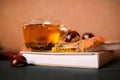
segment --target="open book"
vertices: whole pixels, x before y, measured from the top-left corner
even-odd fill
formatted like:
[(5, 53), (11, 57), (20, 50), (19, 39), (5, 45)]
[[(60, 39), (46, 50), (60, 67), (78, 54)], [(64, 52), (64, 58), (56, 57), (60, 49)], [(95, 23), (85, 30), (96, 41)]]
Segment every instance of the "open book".
[(120, 41), (116, 41), (118, 42), (105, 42), (105, 43), (100, 45), (97, 47), (93, 47), (89, 49), (85, 50), (88, 51), (115, 51), (120, 50)]
[(111, 61), (114, 57), (113, 53), (109, 52), (85, 52), (69, 53), (60, 53), (44, 52), (34, 52), (24, 51), (19, 52), (22, 53), (25, 58), (26, 56), (26, 58), (28, 62), (28, 64), (40, 65), (44, 66), (42, 65), (47, 66), (53, 66), (66, 67), (70, 67), (85, 68), (93, 68), (97, 69)]

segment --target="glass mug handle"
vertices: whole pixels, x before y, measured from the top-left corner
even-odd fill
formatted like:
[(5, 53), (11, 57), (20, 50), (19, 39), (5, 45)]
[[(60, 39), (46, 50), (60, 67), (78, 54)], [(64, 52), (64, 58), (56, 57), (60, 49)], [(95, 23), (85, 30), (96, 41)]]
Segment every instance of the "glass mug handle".
[(68, 30), (67, 29), (65, 26), (65, 25), (60, 24), (59, 29), (60, 31), (59, 40), (56, 44), (55, 42), (55, 47), (59, 47), (62, 46), (62, 43), (63, 45), (66, 38)]

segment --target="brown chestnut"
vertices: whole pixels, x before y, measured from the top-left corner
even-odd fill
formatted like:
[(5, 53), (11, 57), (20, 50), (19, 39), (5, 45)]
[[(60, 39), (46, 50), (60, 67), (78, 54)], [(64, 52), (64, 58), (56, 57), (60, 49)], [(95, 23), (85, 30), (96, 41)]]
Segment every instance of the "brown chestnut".
[(80, 34), (76, 31), (69, 30), (66, 37), (65, 42), (75, 42), (80, 40)]
[(85, 33), (82, 35), (82, 39), (84, 39), (82, 40), (94, 37), (94, 34), (89, 32)]
[(10, 63), (12, 67), (20, 67), (27, 66), (27, 61), (25, 57), (23, 56), (16, 55), (11, 59)]
[(17, 55), (17, 54), (9, 50), (5, 50), (7, 51), (4, 51), (3, 55), (7, 58), (10, 59), (14, 58), (13, 57), (13, 56)]

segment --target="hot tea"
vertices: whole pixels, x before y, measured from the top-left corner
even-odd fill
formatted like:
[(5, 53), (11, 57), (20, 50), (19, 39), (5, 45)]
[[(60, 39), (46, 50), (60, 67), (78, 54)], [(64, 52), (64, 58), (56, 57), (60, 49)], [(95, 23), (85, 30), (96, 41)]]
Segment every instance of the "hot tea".
[(23, 29), (24, 39), (26, 47), (32, 51), (41, 51), (45, 50), (43, 51), (48, 50), (50, 50), (55, 44), (55, 43), (59, 42), (59, 41), (61, 37), (60, 38), (61, 32), (60, 28), (59, 30), (60, 26), (61, 25), (51, 24), (27, 24), (23, 26)]

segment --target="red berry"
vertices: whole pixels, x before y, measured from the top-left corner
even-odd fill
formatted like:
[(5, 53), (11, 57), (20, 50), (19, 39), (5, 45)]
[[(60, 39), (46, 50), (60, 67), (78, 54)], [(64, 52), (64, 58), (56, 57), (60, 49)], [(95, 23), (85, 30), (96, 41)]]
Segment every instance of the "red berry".
[(94, 34), (92, 33), (87, 32), (89, 33), (85, 33), (82, 35), (82, 39), (86, 39), (94, 37)]
[(27, 66), (27, 61), (25, 57), (23, 56), (19, 56), (18, 55), (14, 56), (11, 60), (10, 63), (12, 67), (18, 67)]

